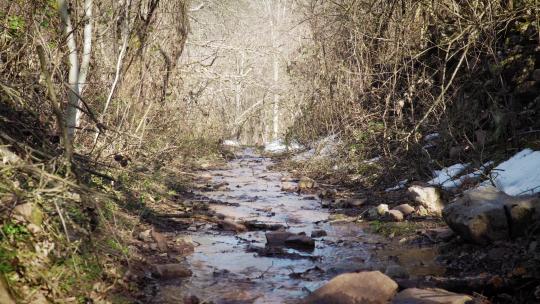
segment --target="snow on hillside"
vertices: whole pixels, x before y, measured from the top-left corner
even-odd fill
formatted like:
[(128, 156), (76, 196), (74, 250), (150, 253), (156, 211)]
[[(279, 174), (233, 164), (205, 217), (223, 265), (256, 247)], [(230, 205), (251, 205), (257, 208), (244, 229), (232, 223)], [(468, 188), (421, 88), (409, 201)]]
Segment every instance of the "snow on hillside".
[[(510, 195), (522, 195), (540, 193), (540, 151), (534, 151), (530, 149), (524, 149), (506, 161), (500, 163), (497, 167), (493, 169), (491, 175), (495, 185), (498, 189)], [(491, 181), (486, 181), (482, 184), (491, 184)]]

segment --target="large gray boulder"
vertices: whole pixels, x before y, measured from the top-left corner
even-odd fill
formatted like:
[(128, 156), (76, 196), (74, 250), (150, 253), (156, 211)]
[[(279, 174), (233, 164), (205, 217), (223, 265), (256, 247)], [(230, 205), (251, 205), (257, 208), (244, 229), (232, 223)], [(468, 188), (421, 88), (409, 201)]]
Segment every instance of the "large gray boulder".
[(499, 240), (503, 240), (524, 235), (529, 227), (534, 223), (540, 219), (540, 200), (535, 197), (512, 197), (490, 186), (476, 188), (464, 193), (463, 197), (460, 198), (445, 207), (442, 213), (444, 219), (448, 226), (464, 239), (475, 243), (484, 244)]
[(335, 277), (326, 284), (315, 291), (304, 300), (303, 303), (316, 304), (350, 304), (371, 303), (369, 304), (388, 303), (393, 298), (399, 286), (391, 278), (378, 271), (370, 271), (372, 272), (348, 273), (339, 275)]

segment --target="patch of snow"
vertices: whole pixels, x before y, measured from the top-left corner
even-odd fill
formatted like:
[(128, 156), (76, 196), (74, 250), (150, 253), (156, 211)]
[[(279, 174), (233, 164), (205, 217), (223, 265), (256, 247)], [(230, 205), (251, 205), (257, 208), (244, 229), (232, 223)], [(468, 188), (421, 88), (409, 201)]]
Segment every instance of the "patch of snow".
[(286, 145), (283, 140), (279, 139), (271, 142), (265, 145), (264, 151), (266, 152), (275, 153), (283, 153), (289, 151), (297, 151), (302, 149), (303, 147), (299, 144), (296, 142), (292, 142), (288, 144), (290, 145)]
[(440, 134), (436, 132), (437, 133), (432, 133), (427, 135), (422, 139), (426, 142), (428, 142), (433, 141), (439, 138), (440, 136)]
[(467, 168), (471, 164), (462, 164), (458, 163), (446, 168), (439, 170), (434, 170), (434, 178), (427, 183), (433, 185), (438, 185), (446, 189), (450, 189), (458, 187), (462, 184), (458, 182), (458, 180), (453, 179), (457, 176)]
[[(517, 196), (518, 195), (534, 194), (540, 192), (540, 151), (534, 151), (530, 149), (524, 149), (507, 160), (501, 163), (495, 168), (492, 171), (492, 179), (498, 189), (509, 195)], [(489, 185), (491, 181), (485, 181), (482, 185)]]
[(364, 162), (362, 163), (369, 164), (373, 164), (381, 160), (381, 158), (382, 157), (378, 156), (371, 159), (362, 161)]
[(426, 150), (432, 148), (436, 147), (436, 145), (432, 143), (431, 143), (424, 145), (422, 148)]
[(406, 184), (410, 181), (407, 179), (400, 181), (396, 186), (389, 188), (385, 189), (385, 192), (390, 192), (399, 190), (405, 188)]
[(306, 161), (314, 157), (315, 153), (316, 152), (314, 148), (310, 149), (311, 150), (306, 151), (294, 156), (292, 159), (294, 161)]
[(298, 151), (304, 149), (304, 147), (297, 142), (295, 141), (294, 141), (290, 143), (288, 147), (289, 151)]
[(266, 152), (277, 153), (282, 153), (287, 151), (287, 147), (283, 142), (283, 141), (279, 139), (266, 144), (264, 149)]
[[(295, 156), (292, 160), (299, 161), (305, 161), (314, 158), (330, 158), (335, 156), (338, 154), (340, 142), (336, 135), (330, 135), (315, 142), (310, 145), (311, 149)], [(289, 148), (289, 150), (301, 150), (305, 148), (300, 145), (293, 142)]]
[(479, 179), (484, 175), (486, 171), (489, 167), (493, 166), (494, 162), (493, 161), (489, 161), (489, 162), (484, 163), (480, 168), (468, 174), (462, 175), (464, 176), (459, 177), (459, 179), (455, 180), (457, 187), (461, 186), (461, 184), (467, 180), (471, 180), (472, 179), (474, 180)]
[(317, 152), (317, 156), (323, 157), (331, 157), (337, 155), (338, 153), (340, 142), (337, 137), (336, 135), (330, 135), (318, 141), (315, 145)]
[(240, 143), (236, 140), (224, 140), (223, 143), (224, 146), (239, 147), (240, 145)]

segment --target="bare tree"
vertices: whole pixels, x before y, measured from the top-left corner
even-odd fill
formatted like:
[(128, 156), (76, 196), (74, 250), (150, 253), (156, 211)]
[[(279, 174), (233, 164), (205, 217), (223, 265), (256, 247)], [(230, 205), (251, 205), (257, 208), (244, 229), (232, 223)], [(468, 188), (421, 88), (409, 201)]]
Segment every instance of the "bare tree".
[(93, 20), (92, 16), (93, 0), (84, 0), (84, 12), (83, 47), (83, 51), (80, 65), (79, 62), (77, 44), (75, 37), (75, 30), (72, 23), (71, 12), (68, 6), (68, 1), (64, 0), (57, 0), (60, 15), (64, 27), (64, 31), (67, 36), (66, 41), (69, 53), (68, 57), (69, 67), (68, 81), (70, 90), (68, 92), (68, 102), (66, 118), (66, 122), (68, 130), (68, 136), (71, 142), (76, 129), (79, 125), (81, 114), (81, 104), (80, 97), (83, 91), (88, 73), (91, 57), (93, 29)]

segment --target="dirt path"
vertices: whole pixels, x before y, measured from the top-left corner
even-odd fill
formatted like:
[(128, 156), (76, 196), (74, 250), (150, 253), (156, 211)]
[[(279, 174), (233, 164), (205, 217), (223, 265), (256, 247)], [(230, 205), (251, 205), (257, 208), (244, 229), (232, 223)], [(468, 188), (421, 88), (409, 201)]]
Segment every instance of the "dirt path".
[[(159, 303), (178, 303), (190, 295), (196, 296), (201, 302), (228, 303), (292, 303), (315, 289), (337, 274), (365, 269), (379, 269), (384, 271), (388, 265), (401, 263), (394, 254), (409, 256), (405, 266), (414, 275), (416, 250), (411, 252), (387, 250), (393, 243), (380, 236), (368, 233), (365, 225), (353, 222), (357, 219), (333, 215), (326, 209), (321, 208), (321, 202), (313, 196), (281, 192), (281, 178), (286, 175), (266, 169), (273, 161), (258, 156), (247, 150), (243, 156), (230, 162), (227, 168), (209, 172), (213, 177), (213, 183), (221, 186), (216, 190), (204, 193), (212, 202), (210, 208), (229, 219), (239, 222), (255, 223), (248, 232), (226, 232), (216, 224), (193, 224), (184, 237), (192, 240), (195, 245), (195, 252), (185, 258), (193, 273), (190, 278), (179, 281), (173, 281), (162, 283), (154, 302)], [(299, 238), (310, 240), (313, 231), (314, 249), (309, 246), (279, 245), (269, 249), (265, 235), (280, 226), (290, 233), (307, 234)], [(388, 251), (386, 255), (376, 253)], [(323, 236), (316, 237), (317, 232)]]

